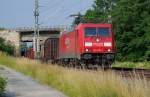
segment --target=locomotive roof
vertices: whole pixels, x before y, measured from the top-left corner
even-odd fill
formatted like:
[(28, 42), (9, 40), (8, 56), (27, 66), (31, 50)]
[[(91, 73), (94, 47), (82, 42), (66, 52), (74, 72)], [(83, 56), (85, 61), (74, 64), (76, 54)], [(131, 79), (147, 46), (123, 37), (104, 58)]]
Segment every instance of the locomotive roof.
[(111, 27), (113, 25), (110, 23), (81, 23), (77, 25), (76, 25), (73, 27), (67, 28), (69, 29), (65, 29), (65, 31), (62, 32), (64, 33), (68, 33), (74, 31), (74, 30), (79, 28), (83, 26), (98, 26)]
[(111, 26), (113, 24), (109, 23), (81, 23), (77, 26), (84, 25), (100, 25)]

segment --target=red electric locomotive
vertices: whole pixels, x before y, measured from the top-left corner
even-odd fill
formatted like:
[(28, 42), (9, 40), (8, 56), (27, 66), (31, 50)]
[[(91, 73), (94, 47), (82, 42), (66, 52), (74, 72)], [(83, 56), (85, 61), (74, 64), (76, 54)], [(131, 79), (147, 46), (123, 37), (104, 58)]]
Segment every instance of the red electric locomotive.
[(98, 24), (90, 23), (80, 23), (73, 31), (69, 32), (63, 32), (59, 40), (59, 59), (63, 64), (75, 66), (75, 65), (88, 66), (86, 67), (93, 66), (102, 66), (106, 67), (111, 66), (112, 63), (114, 59), (115, 53), (114, 39), (114, 35), (112, 29), (112, 25), (107, 23), (101, 24), (103, 23), (96, 23)]

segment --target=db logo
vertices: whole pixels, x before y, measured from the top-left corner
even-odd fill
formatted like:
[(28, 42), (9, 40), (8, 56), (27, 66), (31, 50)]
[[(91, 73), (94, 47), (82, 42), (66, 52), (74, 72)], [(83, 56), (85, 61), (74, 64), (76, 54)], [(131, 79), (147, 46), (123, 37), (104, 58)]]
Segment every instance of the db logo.
[(65, 45), (68, 46), (70, 45), (70, 40), (71, 39), (67, 38), (65, 40)]

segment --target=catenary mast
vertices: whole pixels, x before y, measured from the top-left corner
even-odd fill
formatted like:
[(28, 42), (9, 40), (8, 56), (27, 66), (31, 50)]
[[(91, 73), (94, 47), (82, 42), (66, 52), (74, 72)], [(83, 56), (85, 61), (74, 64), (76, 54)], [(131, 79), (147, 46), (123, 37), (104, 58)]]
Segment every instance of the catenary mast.
[(33, 44), (34, 54), (34, 58), (39, 58), (40, 54), (39, 45), (39, 0), (35, 0), (35, 4), (34, 15), (35, 24), (34, 27), (34, 31)]

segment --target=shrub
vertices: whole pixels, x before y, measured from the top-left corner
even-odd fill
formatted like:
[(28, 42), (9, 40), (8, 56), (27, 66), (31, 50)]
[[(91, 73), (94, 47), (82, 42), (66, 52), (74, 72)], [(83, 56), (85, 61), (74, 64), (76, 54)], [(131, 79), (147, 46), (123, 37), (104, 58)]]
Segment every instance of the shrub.
[(14, 46), (10, 43), (6, 42), (5, 39), (1, 38), (0, 39), (0, 51), (6, 52), (7, 54), (12, 55), (13, 55), (14, 51)]
[(6, 83), (6, 82), (1, 76), (0, 79), (0, 97), (2, 97), (4, 94)]

